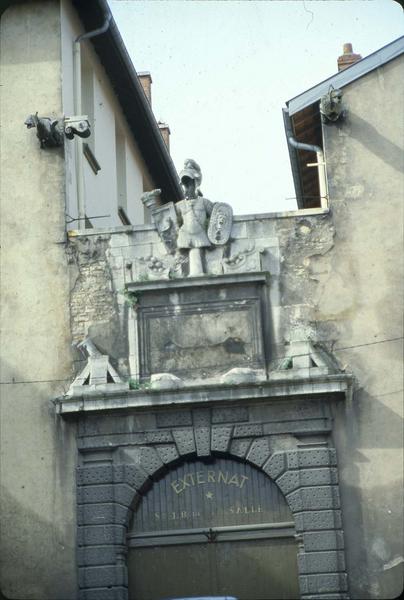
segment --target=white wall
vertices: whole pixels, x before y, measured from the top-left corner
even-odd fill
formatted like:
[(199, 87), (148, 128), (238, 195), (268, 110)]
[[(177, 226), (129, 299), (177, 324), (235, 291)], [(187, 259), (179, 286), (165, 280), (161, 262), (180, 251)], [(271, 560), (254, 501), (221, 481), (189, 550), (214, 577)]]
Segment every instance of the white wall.
[[(96, 175), (84, 157), (84, 182), (86, 213), (94, 227), (118, 226), (123, 224), (118, 215), (115, 139), (115, 122), (125, 136), (127, 207), (127, 214), (133, 225), (144, 223), (144, 212), (140, 197), (144, 189), (149, 189), (150, 176), (115, 95), (108, 80), (107, 76), (89, 42), (85, 41), (81, 45), (82, 59), (93, 69), (94, 113), (94, 122), (92, 126), (94, 133), (94, 143), (90, 145), (101, 168)], [(69, 115), (74, 114), (73, 75), (73, 42), (83, 31), (80, 21), (67, 0), (61, 0), (62, 20), (62, 74), (63, 80), (62, 93), (64, 114)], [(77, 200), (75, 166), (75, 141), (67, 141), (66, 146), (66, 179), (67, 213), (73, 217), (77, 217)], [(78, 222), (73, 222), (69, 228), (78, 229)], [(104, 218), (90, 219), (101, 215), (110, 215)]]

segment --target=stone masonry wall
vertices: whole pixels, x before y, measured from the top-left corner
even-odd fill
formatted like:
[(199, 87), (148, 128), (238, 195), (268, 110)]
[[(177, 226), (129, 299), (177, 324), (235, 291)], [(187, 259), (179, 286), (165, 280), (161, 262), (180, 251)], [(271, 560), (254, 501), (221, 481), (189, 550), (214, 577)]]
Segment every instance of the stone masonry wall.
[[(327, 405), (312, 400), (306, 405), (306, 416), (301, 422), (296, 403), (267, 403), (259, 406), (199, 408), (110, 417), (102, 416), (82, 417), (78, 439), (81, 450), (81, 462), (77, 473), (78, 499), (79, 583), (81, 600), (127, 600), (127, 575), (125, 563), (126, 533), (133, 508), (153, 483), (153, 479), (179, 461), (216, 454), (245, 461), (260, 469), (275, 481), (285, 496), (294, 516), (299, 547), (297, 556), (301, 597), (305, 599), (319, 598), (348, 599), (348, 587), (344, 555), (344, 542), (338, 485), (336, 452), (329, 444), (330, 423), (326, 419), (320, 427), (315, 416), (329, 414)], [(307, 434), (310, 421), (313, 433), (310, 439), (299, 441), (299, 429)], [(283, 422), (285, 433), (275, 433)], [(292, 420), (285, 426), (287, 414)]]

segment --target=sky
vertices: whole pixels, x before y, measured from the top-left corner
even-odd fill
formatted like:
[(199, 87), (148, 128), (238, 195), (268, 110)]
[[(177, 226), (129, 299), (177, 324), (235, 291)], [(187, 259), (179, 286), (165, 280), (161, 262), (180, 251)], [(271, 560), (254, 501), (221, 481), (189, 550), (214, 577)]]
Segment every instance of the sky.
[(186, 158), (193, 158), (201, 166), (203, 178), (201, 188), (205, 197), (217, 202), (229, 202), (236, 214), (247, 214), (295, 210), (296, 202), (281, 111), (287, 101), (337, 72), (337, 59), (345, 42), (352, 42), (354, 51), (365, 57), (403, 34), (403, 10), (394, 0), (241, 0), (109, 0), (109, 4), (133, 63), (137, 71), (150, 71), (152, 78), (152, 108), (157, 119), (167, 122), (171, 130), (170, 149), (175, 166), (179, 172)]

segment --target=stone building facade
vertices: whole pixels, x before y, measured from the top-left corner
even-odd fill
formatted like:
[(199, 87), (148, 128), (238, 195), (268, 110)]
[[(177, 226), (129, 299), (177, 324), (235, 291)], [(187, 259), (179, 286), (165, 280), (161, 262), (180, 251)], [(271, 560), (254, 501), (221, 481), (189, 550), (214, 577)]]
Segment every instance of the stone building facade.
[[(52, 83), (46, 111), (63, 113), (61, 15), (72, 10), (85, 25), (105, 4), (93, 1), (93, 13), (69, 4), (35, 2), (13, 5), (2, 17), (3, 71), (12, 86), (2, 112), (7, 134), (19, 140), (5, 156), (3, 221), (4, 364), (2, 374), (2, 542), (1, 589), (6, 597), (114, 600), (214, 593), (249, 598), (382, 598), (398, 596), (402, 585), (402, 449), (402, 359), (402, 309), (399, 298), (402, 231), (398, 226), (402, 195), (402, 106), (398, 82), (402, 79), (404, 43), (400, 40), (348, 68), (323, 85), (289, 101), (285, 119), (288, 135), (320, 146), (326, 161), (326, 198), (312, 175), (307, 179), (300, 148), (290, 152), (301, 209), (287, 213), (233, 216), (229, 240), (202, 250), (203, 273), (189, 276), (189, 251), (173, 251), (156, 215), (150, 224), (142, 213), (135, 225), (78, 229), (66, 227), (64, 213), (69, 192), (63, 150), (41, 150), (35, 136), (20, 127), (28, 113), (44, 100), (41, 82), (46, 75)], [(43, 63), (43, 77), (30, 77), (29, 98), (16, 107), (11, 98), (26, 68), (13, 41), (23, 14)], [(150, 178), (141, 191), (162, 187), (162, 211), (182, 198), (167, 155), (152, 134), (149, 140), (158, 157), (143, 156)], [(342, 90), (343, 115), (333, 123), (320, 120), (319, 103), (331, 85)], [(22, 202), (30, 223), (21, 239), (12, 235), (15, 198)], [(117, 101), (127, 121), (132, 143), (144, 144), (145, 123), (137, 130), (117, 93)], [(116, 43), (114, 28), (109, 39), (92, 47), (99, 58)], [(317, 192), (318, 202), (306, 203), (305, 185)], [(29, 173), (21, 149), (28, 145), (31, 157)], [(310, 114), (310, 128), (305, 132), (301, 111)], [(22, 170), (20, 179), (14, 177), (16, 163)], [(48, 37), (40, 36), (46, 18)]]

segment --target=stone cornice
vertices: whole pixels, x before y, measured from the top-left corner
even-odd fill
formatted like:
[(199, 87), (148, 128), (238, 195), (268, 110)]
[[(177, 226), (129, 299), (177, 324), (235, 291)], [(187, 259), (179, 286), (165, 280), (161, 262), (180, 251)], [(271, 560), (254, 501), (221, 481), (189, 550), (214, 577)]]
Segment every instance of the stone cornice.
[(80, 396), (60, 397), (53, 400), (57, 413), (63, 416), (84, 413), (92, 413), (122, 411), (130, 409), (146, 409), (171, 406), (202, 405), (242, 401), (254, 401), (264, 399), (294, 398), (300, 396), (316, 398), (326, 395), (332, 397), (344, 398), (349, 394), (352, 384), (352, 375), (343, 373), (300, 378), (293, 378), (287, 377), (271, 381), (271, 379), (257, 383), (234, 385), (214, 384), (189, 386), (178, 389), (162, 390), (129, 390), (125, 392), (95, 392)]

